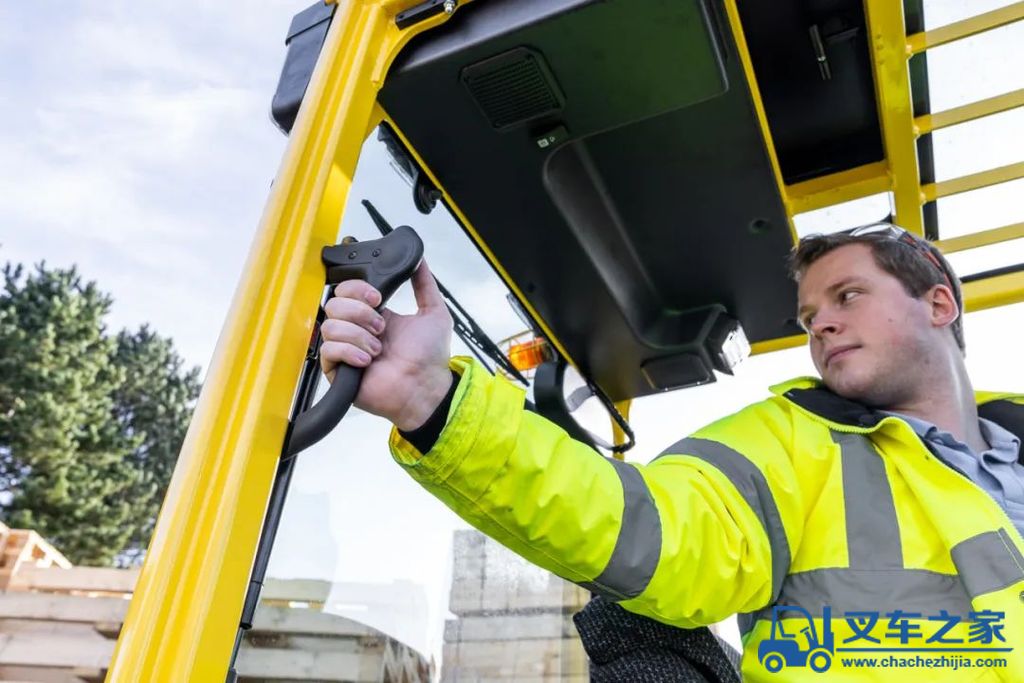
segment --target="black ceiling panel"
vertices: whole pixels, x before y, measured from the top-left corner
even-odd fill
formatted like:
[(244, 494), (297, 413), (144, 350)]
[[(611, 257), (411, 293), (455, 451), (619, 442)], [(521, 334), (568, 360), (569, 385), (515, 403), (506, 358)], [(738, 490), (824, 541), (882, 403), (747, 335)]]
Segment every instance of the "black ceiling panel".
[[(717, 3), (691, 0), (479, 0), (462, 8), (445, 25), (416, 37), (398, 57), (378, 99), (579, 367), (615, 400), (664, 390), (666, 383), (645, 375), (641, 367), (685, 367), (670, 360), (685, 357), (709, 311), (724, 307), (755, 341), (794, 334), (795, 285), (787, 279), (785, 261), (792, 238), (734, 43)], [(505, 90), (522, 94), (503, 98)]]
[(785, 182), (789, 184), (879, 161), (884, 158), (869, 50), (863, 0), (789, 0), (781, 1), (740, 0), (738, 6), (747, 42)]

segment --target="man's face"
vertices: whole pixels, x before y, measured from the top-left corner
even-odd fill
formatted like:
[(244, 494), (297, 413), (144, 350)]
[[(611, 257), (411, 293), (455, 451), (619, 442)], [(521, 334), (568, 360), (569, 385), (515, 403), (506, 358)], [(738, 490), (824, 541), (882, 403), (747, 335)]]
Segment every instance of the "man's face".
[(929, 305), (923, 300), (911, 297), (897, 279), (877, 266), (869, 245), (851, 244), (837, 248), (823, 256), (806, 269), (801, 279), (798, 292), (799, 320), (808, 332), (812, 360), (827, 387), (839, 395), (876, 407), (893, 407), (913, 395), (927, 368), (935, 343)]

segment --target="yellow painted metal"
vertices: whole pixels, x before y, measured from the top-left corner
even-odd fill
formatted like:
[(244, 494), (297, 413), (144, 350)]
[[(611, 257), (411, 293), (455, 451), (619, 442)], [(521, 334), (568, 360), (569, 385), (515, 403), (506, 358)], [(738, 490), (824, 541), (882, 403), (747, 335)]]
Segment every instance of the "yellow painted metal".
[(964, 284), (963, 288), (964, 306), (966, 312), (976, 311), (1024, 302), (1024, 271), (992, 277)]
[(225, 679), (261, 526), (299, 372), (312, 329), (325, 277), (319, 254), (322, 247), (334, 243), (363, 140), (379, 110), (375, 106), (376, 94), (396, 52), (414, 35), (446, 20), (444, 13), (402, 32), (394, 25), (393, 16), (417, 0), (341, 0), (247, 260), (185, 440), (106, 679), (118, 683), (177, 681), (220, 683)]
[(948, 239), (940, 240), (934, 243), (944, 254), (948, 254), (1007, 241), (1024, 238), (1024, 222), (1021, 222), (993, 229), (982, 231)]
[(874, 195), (891, 190), (892, 183), (888, 170), (888, 163), (881, 161), (787, 186), (786, 191), (790, 201), (790, 210), (794, 215)]
[(926, 201), (933, 201), (937, 199), (994, 185), (1024, 177), (1024, 161), (940, 182), (927, 184), (922, 189), (922, 195)]
[(774, 144), (756, 77), (737, 6), (736, 0), (725, 0), (724, 4), (727, 12), (729, 24), (735, 40), (738, 54), (750, 89), (757, 119), (762, 132), (762, 136), (776, 183), (786, 211), (789, 230), (794, 244), (798, 242), (798, 236), (792, 218), (793, 214), (790, 204)]
[(915, 34), (909, 37), (906, 42), (908, 51), (913, 54), (1006, 25), (1024, 19), (1024, 0), (1011, 5), (978, 15), (935, 29)]
[(756, 342), (751, 344), (751, 354), (754, 355), (773, 352), (801, 346), (807, 344), (807, 336), (803, 334)]
[[(627, 443), (627, 436), (615, 420), (610, 418), (613, 432), (613, 444), (620, 445)], [(616, 409), (623, 418), (628, 422), (632, 399), (627, 399), (613, 403)], [(613, 457), (619, 460), (624, 460), (624, 454), (620, 452), (614, 452)]]
[(871, 58), (874, 75), (879, 118), (886, 155), (892, 177), (896, 223), (910, 231), (922, 236), (924, 227), (921, 194), (920, 175), (913, 124), (912, 100), (906, 50), (906, 39), (903, 3), (890, 0), (865, 0), (865, 10), (870, 37)]
[(998, 113), (1020, 107), (1024, 107), (1024, 88), (937, 113), (916, 117), (915, 122), (919, 136), (933, 131)]

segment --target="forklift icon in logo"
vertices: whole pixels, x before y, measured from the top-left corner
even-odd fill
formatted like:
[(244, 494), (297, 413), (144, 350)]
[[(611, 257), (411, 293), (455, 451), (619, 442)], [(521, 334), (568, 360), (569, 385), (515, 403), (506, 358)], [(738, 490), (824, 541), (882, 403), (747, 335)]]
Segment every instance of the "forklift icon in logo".
[[(802, 607), (782, 605), (772, 606), (771, 637), (761, 642), (758, 649), (758, 658), (762, 665), (771, 673), (777, 673), (785, 667), (803, 667), (808, 666), (814, 671), (820, 673), (827, 671), (831, 666), (834, 653), (833, 633), (831, 627), (831, 608), (827, 606), (823, 607), (822, 622), (822, 634), (818, 633), (811, 615)], [(782, 614), (787, 613), (799, 613), (801, 619), (790, 619), (790, 628), (799, 628), (799, 633), (793, 632), (787, 633), (783, 627)], [(806, 642), (805, 647), (801, 646), (801, 634)], [(806, 626), (795, 626), (804, 622)]]

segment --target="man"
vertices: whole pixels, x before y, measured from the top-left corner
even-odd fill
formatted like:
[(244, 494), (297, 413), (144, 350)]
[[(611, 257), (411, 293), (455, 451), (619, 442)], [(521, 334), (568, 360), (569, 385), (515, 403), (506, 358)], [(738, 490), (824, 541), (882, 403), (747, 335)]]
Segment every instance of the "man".
[[(933, 246), (887, 223), (803, 239), (791, 259), (798, 287), (798, 310), (821, 381), (804, 377), (772, 388), (773, 396), (695, 432), (643, 467), (599, 457), (543, 418), (522, 410), (524, 392), (466, 359), (449, 359), (451, 320), (425, 264), (413, 276), (418, 312), (409, 316), (373, 311), (381, 297), (364, 282), (343, 282), (328, 305), (321, 359), (327, 373), (340, 361), (367, 368), (356, 404), (395, 423), (390, 445), (394, 457), (416, 480), (472, 524), (538, 565), (617, 601), (628, 610), (684, 628), (710, 624), (737, 613), (744, 638), (743, 680), (816, 680), (817, 670), (861, 680), (892, 680), (888, 668), (900, 667), (899, 680), (1024, 680), (1024, 470), (1019, 461), (1024, 422), (1024, 396), (975, 394), (965, 369), (960, 287), (943, 256)], [(853, 659), (874, 648), (883, 662)], [(793, 655), (782, 640), (796, 642), (804, 660)]]

